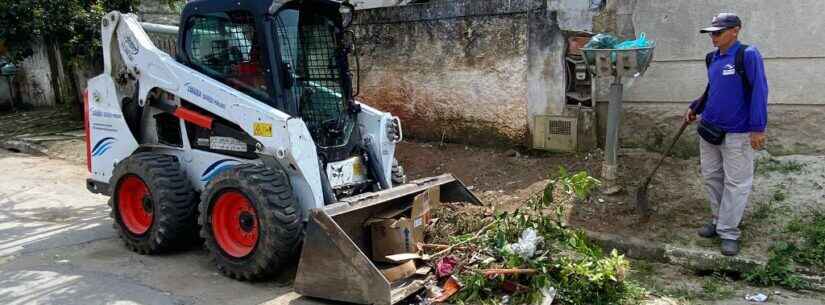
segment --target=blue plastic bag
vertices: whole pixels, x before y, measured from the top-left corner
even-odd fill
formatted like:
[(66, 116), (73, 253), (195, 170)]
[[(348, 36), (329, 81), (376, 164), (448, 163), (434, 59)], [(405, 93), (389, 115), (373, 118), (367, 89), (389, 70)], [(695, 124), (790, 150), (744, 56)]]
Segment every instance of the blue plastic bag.
[(642, 32), (638, 38), (634, 40), (628, 40), (615, 45), (615, 49), (629, 49), (640, 48), (651, 47), (652, 42), (648, 41), (644, 32)]
[(613, 49), (619, 42), (618, 38), (609, 34), (604, 33), (600, 33), (592, 37), (590, 41), (585, 45), (585, 48), (592, 49)]
[[(615, 46), (615, 49), (630, 49), (645, 48), (653, 46), (653, 42), (648, 40), (645, 33), (643, 31), (638, 38), (634, 40), (628, 40), (620, 43)], [(637, 52), (637, 61), (641, 63), (647, 62), (649, 60), (650, 52), (649, 50), (642, 50)], [(615, 63), (615, 53), (611, 55), (612, 59)]]

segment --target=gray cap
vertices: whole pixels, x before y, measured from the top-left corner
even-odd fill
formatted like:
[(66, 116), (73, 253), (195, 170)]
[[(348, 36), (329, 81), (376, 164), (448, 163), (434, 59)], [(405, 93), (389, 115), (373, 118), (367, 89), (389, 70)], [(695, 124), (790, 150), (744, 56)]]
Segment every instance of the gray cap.
[(711, 27), (707, 27), (700, 30), (700, 33), (705, 33), (714, 32), (742, 25), (740, 19), (737, 15), (730, 13), (721, 13), (713, 18), (712, 22)]

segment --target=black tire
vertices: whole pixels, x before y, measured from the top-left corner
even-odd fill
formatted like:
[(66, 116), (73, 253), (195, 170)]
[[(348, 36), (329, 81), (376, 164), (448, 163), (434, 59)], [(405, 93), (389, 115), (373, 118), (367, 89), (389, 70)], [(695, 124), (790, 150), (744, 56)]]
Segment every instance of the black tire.
[[(209, 182), (201, 197), (199, 222), (201, 226), (201, 236), (206, 247), (215, 261), (217, 268), (228, 277), (241, 280), (258, 280), (276, 273), (295, 256), (303, 236), (303, 211), (294, 195), (289, 179), (283, 171), (270, 169), (261, 165), (243, 164), (222, 172)], [(219, 198), (228, 193), (240, 193), (254, 209), (255, 229), (256, 239), (249, 253), (242, 256), (234, 256), (222, 248), (215, 235), (222, 229), (213, 227), (213, 212)], [(238, 222), (243, 221), (239, 215)]]
[(407, 183), (407, 177), (404, 170), (403, 166), (400, 165), (398, 159), (393, 159), (391, 171), (391, 181), (394, 187), (400, 185)]
[[(195, 195), (180, 165), (176, 156), (151, 153), (137, 153), (124, 160), (117, 165), (110, 180), (110, 184), (113, 188), (112, 195), (108, 203), (111, 209), (111, 216), (114, 220), (114, 226), (120, 237), (129, 249), (140, 254), (153, 254), (180, 248), (186, 245), (190, 245), (197, 240), (196, 204)], [(132, 180), (136, 177), (140, 180), (148, 191), (148, 196), (142, 196), (150, 202), (143, 204), (151, 209), (151, 224), (144, 233), (136, 233), (130, 230), (124, 222), (124, 215), (121, 209), (121, 192), (125, 191), (123, 181)]]

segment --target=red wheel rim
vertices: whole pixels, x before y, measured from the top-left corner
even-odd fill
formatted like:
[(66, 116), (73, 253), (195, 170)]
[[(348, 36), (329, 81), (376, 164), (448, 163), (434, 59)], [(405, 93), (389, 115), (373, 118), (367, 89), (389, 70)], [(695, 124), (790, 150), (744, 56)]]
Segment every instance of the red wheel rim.
[(153, 204), (151, 200), (151, 195), (146, 185), (139, 177), (132, 175), (127, 175), (120, 181), (118, 192), (118, 209), (122, 223), (126, 226), (127, 230), (136, 235), (141, 235), (148, 231), (153, 222)]
[(254, 249), (259, 235), (258, 221), (255, 209), (247, 198), (242, 193), (233, 190), (224, 192), (218, 197), (212, 210), (211, 219), (213, 233), (218, 244), (225, 253), (233, 257), (240, 258), (249, 255)]

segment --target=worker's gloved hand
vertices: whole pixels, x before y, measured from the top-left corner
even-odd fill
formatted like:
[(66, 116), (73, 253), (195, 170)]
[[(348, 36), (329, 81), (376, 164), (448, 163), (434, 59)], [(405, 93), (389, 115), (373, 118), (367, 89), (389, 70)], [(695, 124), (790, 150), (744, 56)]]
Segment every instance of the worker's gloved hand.
[(690, 124), (696, 121), (697, 120), (697, 116), (693, 109), (689, 108), (687, 112), (685, 113), (684, 118), (683, 118), (686, 123)]
[(765, 145), (766, 139), (766, 135), (762, 132), (752, 132), (750, 135), (751, 145), (754, 150), (761, 150)]

